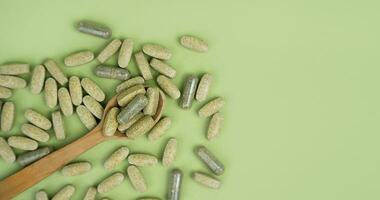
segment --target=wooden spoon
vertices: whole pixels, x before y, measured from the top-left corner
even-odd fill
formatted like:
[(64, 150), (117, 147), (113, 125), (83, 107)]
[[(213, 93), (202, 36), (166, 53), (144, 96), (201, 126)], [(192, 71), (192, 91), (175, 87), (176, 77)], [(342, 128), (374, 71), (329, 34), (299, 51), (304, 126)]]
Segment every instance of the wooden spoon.
[[(0, 182), (0, 200), (8, 200), (16, 196), (22, 192), (36, 184), (43, 179), (47, 177), (86, 151), (100, 143), (112, 139), (128, 139), (124, 134), (117, 131), (115, 136), (109, 137), (103, 136), (102, 131), (102, 126), (105, 114), (113, 107), (117, 105), (116, 95), (106, 105), (102, 119), (96, 127), (82, 137), (58, 150), (51, 153), (16, 173), (8, 177)], [(153, 117), (156, 123), (160, 118), (165, 106), (165, 95), (160, 91), (159, 103), (156, 114)]]

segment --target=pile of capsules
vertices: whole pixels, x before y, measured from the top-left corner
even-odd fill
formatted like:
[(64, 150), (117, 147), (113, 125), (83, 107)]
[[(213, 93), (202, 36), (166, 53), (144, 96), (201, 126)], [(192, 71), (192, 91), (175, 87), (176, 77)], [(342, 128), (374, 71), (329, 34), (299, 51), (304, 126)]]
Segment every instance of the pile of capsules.
[[(106, 136), (112, 136), (118, 131), (131, 139), (141, 136), (148, 133), (148, 141), (155, 141), (160, 139), (171, 126), (171, 121), (169, 117), (163, 117), (157, 121), (152, 118), (158, 110), (160, 96), (168, 95), (172, 99), (179, 99), (179, 106), (184, 109), (191, 109), (194, 98), (200, 102), (206, 101), (212, 81), (212, 76), (206, 72), (200, 79), (194, 75), (187, 76), (182, 93), (172, 81), (176, 74), (176, 70), (164, 61), (171, 59), (172, 53), (167, 48), (157, 44), (144, 44), (141, 50), (133, 54), (140, 74), (133, 77), (127, 68), (131, 60), (134, 43), (132, 39), (114, 39), (95, 57), (93, 52), (87, 50), (76, 52), (64, 58), (65, 67), (74, 67), (83, 65), (97, 60), (98, 64), (95, 68), (95, 75), (102, 78), (115, 79), (123, 81), (116, 88), (118, 106), (112, 107), (105, 115), (101, 133)], [(54, 60), (48, 58), (43, 64), (35, 66), (31, 73), (30, 90), (32, 94), (39, 94), (43, 91), (46, 104), (49, 108), (54, 109), (50, 118), (32, 109), (25, 110), (24, 116), (28, 122), (24, 123), (21, 127), (22, 136), (11, 136), (6, 139), (0, 136), (0, 157), (9, 163), (16, 162), (25, 167), (52, 152), (52, 147), (39, 147), (39, 143), (49, 142), (50, 136), (47, 131), (53, 129), (57, 140), (64, 140), (66, 136), (63, 117), (71, 116), (75, 112), (85, 127), (89, 130), (93, 129), (99, 122), (103, 116), (104, 108), (102, 104), (106, 96), (100, 87), (94, 81), (87, 77), (72, 76), (68, 78)], [(138, 153), (131, 153), (128, 147), (122, 146), (110, 155), (104, 163), (104, 167), (107, 171), (111, 171), (119, 164), (126, 160), (130, 164), (127, 169), (127, 174), (130, 181), (135, 190), (142, 193), (148, 190), (143, 174), (138, 168), (144, 166), (153, 166), (158, 164), (158, 158), (154, 155)], [(12, 63), (0, 65), (0, 99), (7, 99), (12, 96), (13, 90), (26, 87), (27, 83), (21, 76), (30, 73), (30, 64)], [(207, 140), (213, 140), (219, 135), (223, 117), (219, 112), (225, 103), (223, 98), (218, 97), (208, 101), (198, 112), (199, 117), (210, 118), (207, 134)], [(102, 181), (95, 187), (90, 187), (83, 199), (88, 200), (94, 200), (97, 193), (105, 193), (122, 184), (125, 178), (123, 173), (118, 172), (111, 175)], [(0, 125), (1, 131), (6, 132), (12, 129), (15, 117), (15, 105), (12, 101), (0, 101)], [(197, 155), (215, 175), (222, 175), (224, 171), (224, 165), (204, 146), (199, 146), (196, 151)], [(107, 26), (89, 21), (80, 21), (77, 25), (77, 30), (81, 32), (106, 39), (111, 37), (111, 31)], [(180, 200), (180, 191), (183, 173), (180, 169), (173, 169), (170, 175), (170, 180), (167, 198), (171, 200)], [(83, 174), (91, 170), (92, 166), (88, 161), (69, 163), (61, 169), (61, 175), (66, 176), (74, 176)], [(180, 44), (184, 47), (199, 52), (208, 52), (208, 44), (198, 37), (186, 35), (180, 38)], [(176, 156), (177, 142), (176, 138), (169, 138), (162, 154), (162, 164), (166, 167), (170, 167)], [(221, 182), (217, 178), (202, 172), (193, 172), (193, 180), (207, 187), (215, 189), (220, 188)], [(71, 185), (66, 185), (53, 196), (52, 200), (70, 199), (75, 192), (75, 187)], [(159, 73), (156, 82), (158, 86), (147, 87), (144, 81), (153, 80), (152, 69)], [(112, 66), (103, 64), (118, 52), (118, 66)], [(47, 200), (49, 195), (43, 190), (39, 190), (35, 195), (35, 200)], [(12, 148), (24, 150), (23, 154), (16, 156)], [(142, 200), (160, 199), (156, 197), (141, 197)]]

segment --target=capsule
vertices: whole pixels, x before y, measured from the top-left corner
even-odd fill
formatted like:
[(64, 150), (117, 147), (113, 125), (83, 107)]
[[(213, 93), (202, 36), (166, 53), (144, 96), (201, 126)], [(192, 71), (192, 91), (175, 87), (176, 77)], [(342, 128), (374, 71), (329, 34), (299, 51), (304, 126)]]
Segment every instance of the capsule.
[(211, 75), (207, 73), (203, 75), (200, 80), (198, 86), (195, 98), (199, 101), (201, 102), (205, 100), (208, 95), (210, 87), (211, 87), (212, 81), (213, 79)]
[(45, 130), (49, 130), (52, 126), (50, 120), (41, 114), (31, 109), (27, 109), (24, 113), (24, 117), (31, 123), (40, 128)]
[(48, 147), (44, 147), (33, 151), (25, 153), (19, 156), (18, 155), (17, 162), (23, 167), (28, 165), (36, 161), (49, 154), (52, 150), (52, 149)]
[(76, 29), (80, 32), (98, 37), (106, 39), (110, 37), (111, 37), (112, 34), (111, 29), (106, 26), (105, 25), (90, 21), (86, 20), (82, 20), (81, 22), (80, 20), (76, 26)]
[(197, 37), (188, 35), (185, 35), (180, 38), (180, 44), (184, 47), (197, 52), (207, 52), (208, 50), (208, 45), (206, 42), (201, 39)]
[(8, 138), (8, 142), (9, 146), (13, 147), (18, 149), (25, 150), (29, 151), (34, 150), (38, 148), (38, 143), (35, 141), (26, 137), (18, 136), (12, 136)]
[(181, 97), (180, 107), (184, 109), (187, 109), (191, 108), (195, 95), (197, 87), (198, 82), (198, 78), (196, 76), (192, 75), (190, 75), (187, 79), (185, 83), (185, 86), (182, 93), (182, 99)]
[(212, 116), (212, 117), (209, 124), (207, 134), (207, 138), (208, 140), (212, 140), (216, 138), (220, 133), (221, 126), (223, 122), (223, 118), (221, 114), (218, 112)]
[(80, 120), (83, 124), (88, 130), (92, 130), (97, 124), (95, 117), (91, 114), (91, 113), (85, 106), (81, 105), (80, 105), (76, 108), (76, 112)]
[(118, 63), (119, 67), (123, 68), (127, 68), (128, 64), (129, 64), (133, 49), (133, 46), (134, 44), (132, 39), (125, 39), (122, 44), (120, 50), (118, 58)]
[(87, 95), (83, 97), (83, 103), (87, 108), (96, 118), (101, 119), (104, 111), (104, 109), (101, 104), (92, 97), (88, 95)]
[(97, 59), (100, 63), (104, 63), (107, 60), (118, 51), (121, 45), (121, 41), (118, 39), (114, 39), (101, 51), (97, 57)]
[(103, 125), (102, 130), (103, 135), (108, 136), (112, 136), (114, 135), (116, 131), (118, 126), (117, 117), (120, 111), (121, 110), (117, 107), (112, 107), (108, 112), (105, 117)]
[(90, 79), (88, 78), (84, 78), (81, 80), (81, 84), (83, 88), (89, 95), (93, 97), (96, 101), (101, 102), (105, 99), (105, 94), (97, 84)]
[(224, 172), (224, 165), (210, 152), (207, 148), (203, 146), (199, 146), (196, 151), (197, 155), (209, 168), (215, 175), (222, 175)]
[(150, 116), (145, 116), (139, 120), (128, 129), (127, 129), (125, 133), (127, 137), (133, 139), (139, 136), (143, 135), (149, 131), (154, 125), (154, 121), (152, 117)]
[(16, 157), (14, 152), (10, 146), (8, 144), (4, 138), (0, 137), (0, 157), (6, 161), (8, 163), (13, 163), (15, 161)]
[(56, 111), (52, 113), (52, 121), (53, 127), (57, 140), (61, 140), (65, 139), (66, 136), (64, 127), (64, 123), (61, 112), (60, 111)]
[(86, 50), (87, 51), (82, 51), (74, 53), (70, 55), (65, 58), (64, 59), (64, 64), (69, 67), (71, 67), (83, 65), (90, 62), (94, 59), (94, 53)]
[(135, 123), (143, 117), (144, 117), (144, 115), (141, 111), (140, 113), (138, 113), (127, 122), (122, 124), (119, 124), (118, 129), (120, 132), (124, 132), (125, 131), (129, 128)]
[(69, 91), (73, 105), (78, 106), (82, 103), (83, 94), (81, 85), (79, 77), (75, 76), (71, 76), (69, 79)]
[(140, 166), (155, 166), (158, 162), (157, 158), (155, 156), (148, 154), (144, 154), (138, 153), (140, 154), (132, 154), (128, 156), (128, 163), (133, 165)]
[(164, 60), (166, 60), (170, 59), (172, 55), (170, 51), (166, 48), (160, 45), (156, 44), (146, 44), (144, 45), (143, 45), (142, 49), (144, 53), (152, 57)]
[(63, 176), (72, 176), (81, 175), (86, 173), (91, 170), (92, 166), (91, 163), (87, 162), (79, 162), (75, 163), (69, 164), (65, 166), (61, 169), (61, 172)]
[(96, 199), (97, 189), (94, 187), (89, 187), (89, 188), (86, 193), (84, 198), (82, 199), (85, 200), (94, 200)]
[(50, 138), (49, 134), (43, 130), (38, 127), (35, 126), (31, 124), (23, 124), (21, 127), (21, 132), (25, 135), (37, 141), (42, 142), (47, 142)]
[(96, 76), (103, 78), (114, 79), (121, 80), (125, 80), (129, 79), (130, 75), (129, 71), (126, 69), (109, 66), (101, 64), (102, 65), (98, 65), (95, 69), (95, 72)]
[(177, 149), (177, 140), (174, 138), (170, 138), (167, 143), (165, 147), (162, 159), (163, 166), (168, 167), (172, 164), (175, 158)]
[(179, 200), (180, 198), (181, 183), (182, 179), (182, 171), (178, 169), (175, 169), (171, 172), (170, 177), (169, 187), (168, 196), (168, 200)]
[(146, 183), (142, 174), (139, 169), (135, 166), (134, 165), (130, 165), (127, 169), (127, 173), (130, 180), (132, 184), (136, 191), (141, 192), (141, 193), (146, 191), (147, 189)]
[(1, 129), (3, 131), (10, 131), (13, 127), (15, 115), (15, 104), (12, 102), (5, 102), (2, 107), (1, 115), (0, 119)]
[(198, 111), (198, 115), (201, 117), (208, 117), (216, 113), (217, 112), (224, 106), (225, 102), (222, 97), (218, 97), (210, 101), (205, 105)]
[(118, 94), (117, 99), (118, 105), (123, 107), (123, 106), (127, 105), (130, 101), (138, 95), (141, 94), (145, 94), (146, 92), (145, 87), (142, 85), (136, 85), (134, 86), (124, 90)]
[(46, 71), (44, 66), (42, 65), (37, 65), (33, 70), (31, 79), (30, 84), (31, 93), (34, 94), (38, 94), (42, 91), (44, 84), (45, 77)]
[(116, 89), (116, 93), (118, 93), (126, 89), (136, 85), (140, 85), (144, 84), (145, 81), (143, 77), (139, 76), (135, 76), (137, 77), (134, 77), (125, 81), (117, 86)]
[(160, 86), (162, 90), (172, 98), (174, 99), (178, 99), (181, 95), (181, 94), (177, 86), (168, 78), (162, 75), (159, 75), (157, 79), (157, 82), (159, 86)]
[(27, 84), (25, 80), (19, 77), (7, 75), (0, 75), (0, 86), (2, 86), (11, 89), (18, 89), (25, 88)]
[(143, 52), (140, 51), (134, 54), (137, 66), (142, 76), (145, 80), (151, 80), (153, 78), (150, 69), (149, 64), (146, 58), (143, 53)]
[(116, 166), (122, 163), (128, 156), (130, 151), (129, 150), (127, 147), (121, 147), (110, 155), (108, 159), (104, 162), (104, 168), (109, 171), (113, 170)]
[(169, 65), (163, 62), (162, 61), (155, 58), (153, 58), (150, 62), (150, 66), (157, 71), (162, 74), (170, 78), (174, 78), (176, 75), (176, 70)]
[(154, 116), (156, 112), (158, 106), (159, 98), (159, 89), (157, 87), (151, 88), (152, 87), (148, 88), (146, 93), (148, 98), (148, 103), (144, 109), (143, 111), (145, 115), (147, 115)]
[(161, 200), (159, 198), (155, 197), (140, 197), (142, 198), (138, 198), (138, 200)]
[(57, 104), (57, 100), (58, 90), (56, 81), (52, 78), (48, 78), (45, 82), (44, 92), (45, 100), (46, 103), (49, 108), (54, 108)]
[(118, 172), (119, 173), (116, 173), (103, 180), (97, 187), (97, 191), (102, 194), (110, 191), (121, 184), (124, 180), (124, 176), (123, 174)]
[(127, 106), (123, 108), (120, 112), (117, 117), (117, 121), (121, 124), (126, 123), (134, 116), (138, 113), (141, 112), (148, 103), (148, 100), (146, 96), (142, 94), (138, 94), (129, 104), (128, 102)]
[(43, 190), (39, 190), (35, 195), (35, 200), (49, 200), (48, 197), (47, 193)]
[(192, 177), (194, 181), (202, 185), (212, 189), (219, 189), (221, 185), (221, 182), (217, 179), (215, 178), (200, 172), (195, 172)]
[(162, 135), (164, 135), (166, 131), (170, 128), (171, 124), (171, 119), (167, 117), (163, 117), (159, 122), (158, 121), (154, 127), (153, 127), (148, 136), (149, 141), (155, 141), (162, 137)]
[(0, 87), (0, 99), (6, 99), (11, 97), (12, 95), (12, 90), (8, 88), (1, 86)]
[(0, 68), (0, 74), (9, 75), (18, 75), (25, 74), (30, 72), (30, 66), (29, 64), (21, 63), (12, 63), (14, 64), (9, 64), (1, 65)]
[(74, 186), (70, 185), (67, 185), (60, 190), (53, 196), (52, 200), (67, 200), (71, 198), (75, 192), (75, 190), (76, 190)]
[(68, 81), (68, 79), (59, 66), (54, 60), (48, 59), (44, 64), (47, 70), (57, 82), (61, 85), (63, 85), (67, 83)]
[(69, 93), (67, 89), (63, 87), (58, 90), (58, 100), (60, 108), (64, 116), (71, 116), (73, 113), (73, 107), (71, 98)]

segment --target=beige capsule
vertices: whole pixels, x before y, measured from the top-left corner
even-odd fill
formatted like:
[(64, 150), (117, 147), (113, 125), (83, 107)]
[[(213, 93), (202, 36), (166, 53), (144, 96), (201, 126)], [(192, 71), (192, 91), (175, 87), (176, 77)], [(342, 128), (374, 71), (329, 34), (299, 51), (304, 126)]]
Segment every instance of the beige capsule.
[(149, 154), (135, 153), (137, 154), (130, 154), (128, 157), (128, 163), (133, 165), (140, 166), (153, 166), (157, 164), (158, 163), (158, 159), (154, 156)]
[(153, 127), (155, 122), (151, 116), (144, 116), (130, 127), (131, 128), (127, 129), (125, 133), (127, 137), (133, 139), (140, 136), (145, 134), (146, 133)]
[(63, 85), (67, 83), (68, 81), (68, 79), (59, 66), (54, 60), (48, 59), (44, 64), (47, 70), (57, 82), (61, 85)]
[(61, 112), (60, 111), (56, 111), (52, 113), (52, 121), (53, 127), (57, 140), (61, 140), (65, 139), (66, 136), (64, 127), (64, 123)]
[(45, 100), (46, 103), (49, 108), (54, 108), (57, 104), (57, 102), (58, 90), (56, 81), (52, 78), (48, 78), (45, 82), (44, 92)]
[(216, 98), (210, 101), (206, 104), (198, 111), (198, 115), (201, 117), (208, 117), (216, 113), (217, 112), (224, 106), (225, 102), (223, 98), (219, 97)]
[(144, 117), (144, 114), (141, 112), (137, 114), (133, 117), (126, 123), (123, 124), (119, 124), (118, 129), (119, 131), (123, 132), (127, 130), (129, 128), (135, 123), (143, 117)]
[(95, 118), (87, 108), (83, 105), (78, 105), (76, 109), (76, 112), (80, 120), (88, 130), (92, 130), (97, 124), (96, 120)]
[(141, 192), (141, 193), (146, 191), (147, 189), (146, 183), (144, 178), (142, 174), (138, 168), (136, 166), (132, 165), (127, 168), (127, 173), (130, 180), (132, 184), (136, 191)]
[(118, 58), (118, 63), (119, 67), (123, 68), (127, 68), (128, 65), (130, 61), (133, 49), (133, 46), (134, 44), (132, 39), (125, 39), (122, 44), (120, 48), (120, 50)]
[(11, 97), (12, 95), (13, 94), (11, 89), (1, 86), (0, 87), (0, 99), (6, 99)]
[(181, 95), (181, 93), (177, 86), (168, 78), (162, 75), (159, 75), (157, 79), (157, 82), (159, 86), (160, 86), (162, 90), (172, 98), (174, 99), (178, 99)]
[(139, 76), (137, 76), (132, 78), (128, 80), (127, 80), (120, 84), (116, 87), (116, 93), (118, 93), (126, 89), (136, 85), (140, 85), (144, 84), (145, 81), (143, 77)]
[(120, 47), (122, 42), (118, 39), (114, 39), (101, 51), (97, 57), (97, 60), (101, 63), (103, 63), (118, 51)]
[(88, 78), (84, 78), (81, 80), (81, 84), (84, 90), (91, 96), (96, 100), (99, 102), (102, 102), (105, 98), (105, 94), (101, 89), (95, 82)]
[(121, 184), (124, 180), (124, 176), (122, 173), (118, 172), (108, 177), (101, 182), (97, 187), (97, 191), (102, 194), (110, 191)]
[(164, 117), (153, 127), (148, 136), (149, 141), (155, 141), (162, 137), (162, 135), (164, 135), (166, 131), (170, 128), (171, 124), (171, 119), (167, 117)]
[(218, 112), (212, 116), (212, 117), (209, 124), (207, 134), (207, 138), (208, 140), (212, 140), (216, 138), (220, 133), (221, 126), (223, 122), (223, 116)]
[(12, 102), (5, 102), (3, 105), (1, 110), (0, 125), (2, 131), (10, 131), (12, 128), (14, 123), (15, 115), (15, 104)]
[(145, 115), (149, 115), (151, 116), (155, 115), (158, 106), (159, 98), (159, 89), (156, 87), (151, 87), (149, 88), (148, 88), (146, 93), (148, 98), (148, 103), (144, 109), (143, 111)]
[(180, 38), (180, 44), (184, 47), (190, 49), (194, 51), (201, 52), (207, 52), (208, 50), (208, 44), (204, 41), (201, 39), (197, 37), (188, 35), (185, 35)]
[(0, 86), (1, 86), (12, 89), (18, 89), (25, 88), (27, 84), (25, 80), (19, 77), (7, 75), (0, 75)]
[(0, 74), (11, 75), (16, 75), (25, 74), (30, 72), (30, 66), (29, 64), (21, 63), (14, 63), (12, 64), (8, 64), (0, 65)]
[(43, 130), (31, 124), (23, 124), (21, 127), (21, 132), (25, 135), (37, 141), (42, 142), (47, 142), (50, 138), (49, 134)]
[(82, 51), (74, 53), (68, 56), (64, 59), (64, 64), (69, 67), (72, 67), (82, 65), (91, 62), (94, 58), (94, 53), (90, 51), (86, 50), (87, 51)]
[(58, 90), (58, 100), (60, 108), (64, 116), (71, 116), (73, 113), (73, 107), (70, 95), (67, 89), (63, 87)]
[(48, 194), (43, 190), (39, 190), (35, 195), (35, 200), (49, 200), (48, 198)]
[(161, 200), (159, 198), (155, 197), (140, 197), (142, 198), (138, 198), (138, 200)]
[(195, 95), (196, 100), (200, 101), (201, 102), (205, 100), (208, 94), (212, 83), (212, 79), (213, 79), (211, 74), (205, 73), (200, 80), (196, 93), (196, 97)]
[(170, 59), (172, 55), (170, 51), (166, 48), (160, 45), (156, 44), (144, 44), (142, 48), (143, 52), (148, 55), (155, 58), (166, 60)]
[(53, 196), (52, 200), (67, 200), (71, 199), (71, 198), (74, 194), (76, 190), (74, 186), (72, 185), (67, 185), (60, 190)]
[(37, 112), (32, 109), (27, 109), (24, 113), (24, 117), (31, 123), (40, 128), (45, 130), (49, 130), (52, 126), (52, 124), (48, 118), (41, 114)]
[(121, 147), (110, 155), (108, 159), (104, 162), (104, 168), (109, 171), (113, 170), (118, 165), (124, 161), (128, 156), (130, 151), (129, 150), (127, 147)]
[(154, 58), (150, 61), (150, 66), (157, 71), (162, 74), (170, 78), (174, 78), (176, 75), (176, 70), (169, 65), (158, 59)]
[(82, 90), (82, 88), (79, 77), (75, 76), (71, 76), (69, 79), (69, 91), (73, 105), (77, 106), (81, 104), (82, 102), (83, 95)]
[(102, 130), (103, 135), (108, 136), (113, 136), (115, 133), (117, 129), (118, 125), (117, 118), (118, 113), (119, 115), (120, 109), (117, 107), (112, 107), (108, 112), (105, 117), (103, 125)]
[(221, 185), (221, 182), (217, 179), (213, 177), (200, 172), (195, 172), (192, 177), (194, 181), (209, 188), (215, 189), (219, 189)]
[(133, 86), (120, 92), (117, 97), (117, 101), (119, 106), (124, 106), (128, 104), (131, 100), (139, 94), (145, 94), (146, 92), (145, 87), (142, 85), (137, 85)]
[(145, 80), (151, 80), (153, 78), (150, 69), (149, 64), (147, 60), (142, 51), (140, 51), (134, 54), (137, 66), (142, 76)]
[(94, 200), (96, 199), (97, 189), (94, 187), (89, 187), (86, 193), (84, 198), (82, 199), (85, 200)]
[(83, 103), (87, 108), (96, 118), (101, 119), (104, 111), (104, 109), (101, 104), (92, 97), (88, 95), (87, 95), (83, 97)]
[(37, 65), (33, 70), (31, 79), (30, 84), (31, 93), (34, 94), (38, 94), (42, 91), (44, 84), (45, 77), (46, 71), (44, 66), (42, 65)]
[(79, 162), (75, 163), (72, 163), (65, 166), (61, 169), (61, 172), (63, 176), (72, 176), (81, 175), (90, 171), (92, 167), (91, 163), (87, 162)]
[(23, 150), (28, 150), (28, 151), (37, 149), (38, 147), (38, 143), (35, 141), (26, 137), (18, 136), (12, 136), (8, 138), (8, 144), (12, 147)]
[(15, 161), (16, 157), (14, 152), (11, 147), (10, 147), (6, 141), (6, 140), (1, 137), (0, 138), (0, 157), (6, 161), (8, 163), (13, 163)]
[(176, 156), (177, 146), (177, 140), (174, 138), (170, 138), (167, 143), (165, 147), (164, 152), (162, 158), (162, 162), (165, 167), (169, 167), (173, 162)]

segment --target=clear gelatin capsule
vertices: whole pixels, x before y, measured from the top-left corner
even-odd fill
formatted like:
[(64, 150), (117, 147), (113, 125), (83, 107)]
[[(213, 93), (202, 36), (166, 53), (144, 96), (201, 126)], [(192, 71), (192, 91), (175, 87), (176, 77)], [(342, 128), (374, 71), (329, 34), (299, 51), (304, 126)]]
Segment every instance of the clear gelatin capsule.
[(191, 108), (195, 95), (198, 83), (198, 77), (194, 76), (195, 75), (191, 75), (187, 77), (184, 88), (182, 93), (182, 97), (180, 103), (180, 107), (184, 109), (188, 109)]
[(8, 144), (4, 138), (0, 137), (0, 157), (8, 163), (13, 163), (15, 161), (16, 157), (15, 153), (14, 152), (10, 146)]
[(124, 132), (125, 131), (129, 128), (135, 123), (143, 117), (145, 115), (141, 112), (137, 114), (133, 117), (126, 123), (122, 124), (119, 124), (118, 129), (120, 132)]
[(61, 140), (65, 139), (66, 135), (65, 132), (64, 123), (61, 112), (60, 111), (56, 111), (52, 113), (52, 121), (53, 127), (57, 140)]
[(61, 85), (63, 85), (67, 83), (68, 81), (68, 79), (59, 66), (54, 60), (50, 59), (48, 59), (44, 64), (47, 70), (57, 82)]
[(184, 47), (190, 49), (194, 51), (201, 52), (207, 52), (208, 50), (208, 44), (203, 40), (197, 37), (188, 35), (185, 35), (180, 38), (180, 44)]
[(130, 151), (129, 150), (127, 147), (121, 147), (110, 155), (108, 159), (106, 160), (104, 164), (104, 168), (109, 171), (114, 169), (117, 165), (121, 164), (128, 156)]
[(5, 102), (2, 107), (1, 111), (0, 122), (0, 126), (2, 131), (10, 131), (13, 127), (15, 116), (15, 104), (12, 102)]
[(67, 185), (60, 190), (53, 196), (52, 200), (69, 200), (74, 194), (76, 190), (74, 186), (70, 185)]
[(117, 121), (121, 124), (127, 123), (130, 119), (143, 110), (148, 103), (148, 100), (146, 96), (142, 94), (140, 94), (138, 95), (130, 101), (120, 112), (117, 117)]
[(35, 195), (35, 200), (49, 200), (48, 198), (48, 194), (43, 190), (39, 190)]
[(105, 98), (105, 94), (101, 89), (95, 82), (88, 78), (84, 78), (81, 80), (81, 84), (84, 90), (97, 101), (100, 102), (102, 102)]
[(224, 172), (224, 166), (209, 150), (204, 146), (199, 146), (198, 148), (197, 146), (196, 152), (197, 156), (201, 159), (202, 162), (206, 164), (211, 171), (216, 175), (222, 175)]
[(133, 44), (134, 44), (132, 39), (125, 39), (122, 44), (120, 48), (119, 56), (118, 57), (118, 63), (119, 67), (123, 68), (127, 68), (128, 65), (130, 61), (133, 49)]
[(79, 21), (76, 26), (76, 29), (80, 32), (98, 37), (106, 39), (111, 37), (112, 34), (111, 29), (104, 25), (96, 22), (85, 20), (81, 20), (83, 21)]
[(132, 184), (136, 191), (141, 192), (141, 193), (146, 191), (147, 189), (146, 183), (144, 178), (142, 174), (139, 169), (135, 166), (134, 165), (130, 165), (127, 169), (127, 173), (130, 180)]
[(97, 187), (97, 191), (102, 194), (110, 191), (121, 184), (124, 180), (124, 176), (122, 173), (118, 172), (114, 174), (103, 180)]
[(87, 108), (83, 105), (79, 105), (76, 109), (76, 112), (80, 120), (83, 124), (88, 130), (92, 130), (97, 124), (96, 120), (95, 118)]
[(24, 113), (24, 117), (31, 123), (40, 128), (45, 130), (49, 130), (52, 126), (52, 124), (48, 118), (32, 109), (26, 109), (26, 110)]
[(97, 60), (101, 63), (103, 63), (107, 60), (118, 51), (122, 43), (119, 39), (114, 39), (101, 51), (97, 57)]
[(34, 150), (38, 148), (38, 143), (35, 141), (26, 137), (18, 136), (12, 136), (8, 138), (8, 142), (9, 146), (22, 150), (24, 150), (29, 151)]
[(27, 82), (22, 78), (14, 76), (8, 75), (0, 75), (0, 86), (5, 87), (11, 89), (18, 89), (25, 88), (27, 84)]
[(49, 147), (44, 147), (36, 150), (25, 153), (19, 156), (18, 155), (17, 162), (22, 166), (26, 166), (40, 159), (50, 153), (53, 150)]
[(102, 65), (98, 65), (95, 69), (95, 72), (96, 76), (103, 78), (113, 79), (122, 80), (126, 80), (130, 78), (130, 74), (128, 70), (126, 69), (110, 66), (105, 65), (101, 64)]
[(150, 66), (158, 72), (170, 78), (174, 78), (176, 75), (176, 70), (169, 65), (158, 59), (154, 58), (150, 61)]
[(206, 104), (198, 111), (198, 115), (201, 117), (208, 117), (216, 113), (217, 112), (224, 106), (225, 102), (223, 98), (219, 97), (216, 98), (210, 101)]
[(179, 200), (180, 198), (180, 194), (182, 178), (182, 171), (178, 169), (174, 169), (171, 173), (170, 175), (169, 184), (168, 196), (168, 200)]
[(142, 51), (140, 51), (134, 54), (137, 66), (142, 76), (145, 80), (151, 80), (153, 77), (151, 73), (149, 64), (147, 60)]
[(205, 100), (206, 100), (207, 97), (212, 83), (212, 75), (207, 73), (203, 75), (200, 80), (198, 86), (195, 98), (199, 101), (201, 102)]
[(73, 113), (73, 107), (71, 98), (68, 90), (66, 89), (68, 88), (61, 87), (58, 91), (58, 100), (60, 108), (64, 116), (71, 116)]
[(94, 98), (88, 95), (87, 95), (83, 97), (83, 103), (87, 108), (96, 118), (101, 119), (103, 115), (104, 109), (100, 103)]
[(103, 125), (102, 130), (103, 135), (108, 136), (112, 136), (114, 135), (116, 131), (118, 126), (117, 117), (120, 111), (121, 110), (117, 107), (112, 107), (108, 112), (105, 117)]
[(44, 84), (45, 77), (46, 71), (44, 66), (42, 65), (37, 65), (33, 70), (31, 79), (30, 84), (31, 93), (34, 94), (38, 94), (42, 91)]
[(174, 99), (178, 99), (181, 95), (181, 93), (176, 85), (168, 78), (162, 75), (159, 75), (157, 78), (157, 82), (161, 89), (172, 98)]
[(75, 162), (77, 163), (72, 163), (65, 166), (61, 169), (61, 172), (63, 176), (72, 176), (81, 175), (90, 171), (92, 167), (91, 163), (87, 162)]
[(192, 177), (194, 181), (202, 185), (212, 189), (219, 189), (221, 185), (221, 182), (217, 179), (213, 177), (200, 172), (194, 172)]
[(132, 78), (131, 78), (118, 85), (116, 88), (116, 93), (118, 93), (126, 89), (136, 85), (140, 85), (144, 84), (145, 81), (143, 77), (139, 76), (137, 76)]
[(0, 99), (6, 99), (11, 97), (13, 93), (11, 89), (1, 86), (0, 87)]
[(143, 45), (142, 49), (144, 53), (152, 57), (164, 60), (166, 60), (170, 59), (172, 55), (170, 51), (166, 48), (160, 45), (156, 44), (146, 44), (144, 45)]
[(127, 105), (130, 101), (138, 95), (141, 94), (145, 94), (146, 92), (145, 87), (142, 85), (136, 85), (122, 91), (118, 94), (117, 99), (118, 105), (123, 107), (123, 106)]
[(57, 104), (58, 96), (58, 90), (56, 81), (52, 78), (49, 78), (45, 81), (44, 94), (46, 105), (50, 108), (54, 108)]
[(21, 132), (25, 135), (37, 141), (42, 142), (46, 142), (50, 139), (50, 135), (42, 129), (38, 127), (31, 124), (26, 124), (28, 123), (21, 125)]
[(68, 56), (64, 59), (64, 64), (69, 67), (73, 67), (83, 65), (90, 62), (94, 59), (94, 53), (90, 51), (86, 50), (84, 51), (82, 51), (74, 53)]
[(8, 64), (0, 65), (0, 74), (11, 75), (15, 75), (26, 74), (30, 72), (30, 66), (29, 64), (21, 63), (11, 63), (13, 64)]
[(82, 103), (83, 94), (82, 89), (82, 88), (79, 77), (75, 76), (71, 76), (69, 79), (69, 91), (73, 105), (78, 106)]

